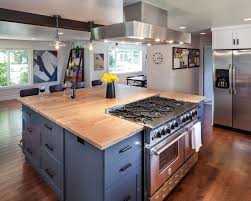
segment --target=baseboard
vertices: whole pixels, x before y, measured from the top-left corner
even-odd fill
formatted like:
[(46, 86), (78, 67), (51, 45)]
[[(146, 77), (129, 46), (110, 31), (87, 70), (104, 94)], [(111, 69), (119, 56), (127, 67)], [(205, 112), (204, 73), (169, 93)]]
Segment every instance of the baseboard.
[(11, 95), (9, 96), (2, 96), (0, 97), (0, 101), (14, 100), (19, 98), (19, 95)]

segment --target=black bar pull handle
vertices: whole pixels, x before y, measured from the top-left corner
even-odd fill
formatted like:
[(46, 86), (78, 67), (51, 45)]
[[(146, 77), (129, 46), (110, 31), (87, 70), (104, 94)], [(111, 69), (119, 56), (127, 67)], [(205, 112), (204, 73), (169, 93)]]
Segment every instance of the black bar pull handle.
[(32, 155), (32, 152), (30, 148), (28, 148), (26, 149), (28, 153)]
[(78, 137), (77, 136), (77, 141), (82, 144), (83, 144), (84, 146), (85, 142), (82, 138)]
[(130, 201), (132, 198), (133, 197), (129, 195), (123, 200), (126, 201)]
[(54, 174), (50, 172), (51, 171), (47, 168), (46, 170), (45, 168), (45, 171), (50, 178), (53, 178), (54, 176)]
[(32, 133), (32, 129), (31, 128), (27, 128), (28, 132)]
[(53, 147), (46, 143), (45, 146), (51, 151), (55, 150), (54, 149)]
[(131, 149), (133, 147), (130, 145), (120, 150), (119, 153), (123, 153)]
[(44, 125), (47, 129), (52, 130), (53, 128), (47, 124), (44, 124)]
[(120, 172), (124, 172), (126, 170), (133, 165), (130, 163), (126, 165), (119, 170)]
[(235, 39), (233, 39), (233, 45), (235, 45)]

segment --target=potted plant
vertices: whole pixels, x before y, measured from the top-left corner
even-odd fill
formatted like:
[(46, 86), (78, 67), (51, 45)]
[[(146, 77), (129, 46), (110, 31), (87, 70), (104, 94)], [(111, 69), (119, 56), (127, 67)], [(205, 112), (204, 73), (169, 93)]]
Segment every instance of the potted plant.
[(74, 50), (76, 58), (79, 58), (80, 56), (80, 50), (79, 46), (76, 46), (76, 48)]
[(102, 81), (107, 83), (106, 96), (106, 98), (115, 98), (116, 96), (115, 91), (115, 87), (114, 82), (119, 80), (117, 76), (109, 72), (108, 72), (104, 73), (104, 74), (102, 78)]

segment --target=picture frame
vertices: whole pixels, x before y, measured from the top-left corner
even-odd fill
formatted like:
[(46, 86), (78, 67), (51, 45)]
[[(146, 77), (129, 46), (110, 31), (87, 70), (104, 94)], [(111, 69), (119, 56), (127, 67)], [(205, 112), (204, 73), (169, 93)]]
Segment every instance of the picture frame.
[(189, 62), (188, 64), (189, 60), (189, 49), (187, 48), (173, 47), (172, 54), (173, 54), (172, 59), (172, 69), (174, 70), (188, 68)]
[(100, 71), (104, 70), (104, 53), (95, 53), (94, 56), (94, 71)]
[(34, 84), (48, 82), (54, 82), (58, 80), (58, 64), (57, 51), (51, 50), (33, 50), (33, 82)]
[(193, 48), (189, 49), (189, 59), (188, 64), (189, 62), (188, 68), (191, 68), (200, 67), (200, 49), (191, 49)]

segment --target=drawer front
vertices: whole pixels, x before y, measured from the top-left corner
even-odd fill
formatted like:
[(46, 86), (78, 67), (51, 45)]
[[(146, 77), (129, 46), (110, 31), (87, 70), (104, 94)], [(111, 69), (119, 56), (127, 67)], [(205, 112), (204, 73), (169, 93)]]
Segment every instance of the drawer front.
[(105, 192), (105, 201), (142, 201), (142, 178), (140, 169), (134, 168), (134, 169), (130, 174), (126, 175), (123, 179), (119, 181), (110, 188)]
[(55, 190), (55, 187), (57, 187), (56, 190), (57, 195), (59, 193), (57, 192), (62, 192), (63, 188), (63, 166), (54, 159), (55, 158), (43, 148), (41, 148), (41, 171), (44, 177), (51, 187)]
[(32, 110), (25, 106), (22, 106), (22, 113), (23, 125), (23, 129), (31, 129), (33, 123), (34, 117), (34, 112)]
[(119, 161), (121, 162), (113, 163), (109, 160), (105, 160), (105, 187), (107, 188), (111, 185), (122, 179), (123, 179), (123, 177), (131, 173), (135, 170), (134, 169), (142, 164), (142, 154), (141, 150), (139, 150), (132, 154), (124, 160)]
[[(119, 143), (105, 150), (105, 159), (106, 161), (110, 161), (110, 165), (112, 166), (115, 164), (113, 163), (118, 163), (119, 161), (126, 160), (126, 159), (131, 157), (136, 152), (140, 150), (142, 150), (142, 133), (138, 133), (130, 138)], [(110, 168), (112, 167), (107, 167)]]
[(28, 132), (29, 131), (23, 131), (22, 136), (23, 141), (22, 142), (23, 146), (23, 150), (26, 156), (35, 167), (39, 169), (40, 165), (40, 151), (39, 149), (40, 143), (39, 139), (40, 140), (39, 136), (36, 136), (36, 134)]
[(44, 118), (43, 118), (41, 122), (42, 122), (41, 137), (41, 143), (42, 147), (50, 153), (61, 163), (63, 163), (63, 128), (60, 127), (54, 123)]

